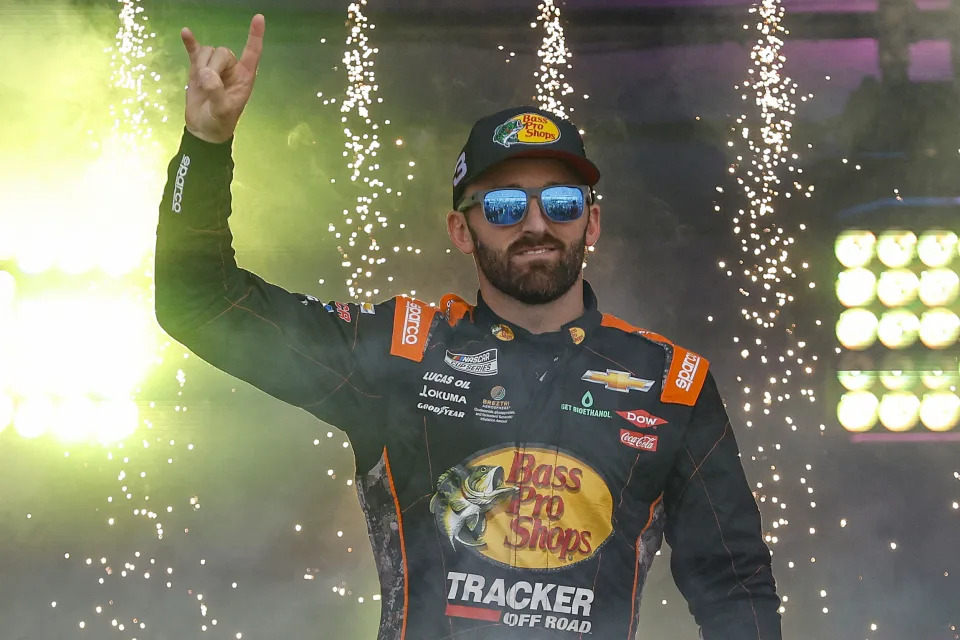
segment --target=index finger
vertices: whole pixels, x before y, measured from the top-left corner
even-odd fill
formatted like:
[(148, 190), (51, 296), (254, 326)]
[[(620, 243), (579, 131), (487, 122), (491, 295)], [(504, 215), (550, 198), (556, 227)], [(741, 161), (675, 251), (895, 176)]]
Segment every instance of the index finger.
[(189, 28), (185, 27), (181, 31), (181, 38), (190, 60), (192, 62), (194, 61), (196, 53), (200, 47), (196, 39)]
[(263, 41), (265, 30), (265, 17), (261, 14), (257, 14), (252, 18), (248, 39), (240, 58), (239, 63), (252, 71), (256, 71), (261, 55), (263, 47)]

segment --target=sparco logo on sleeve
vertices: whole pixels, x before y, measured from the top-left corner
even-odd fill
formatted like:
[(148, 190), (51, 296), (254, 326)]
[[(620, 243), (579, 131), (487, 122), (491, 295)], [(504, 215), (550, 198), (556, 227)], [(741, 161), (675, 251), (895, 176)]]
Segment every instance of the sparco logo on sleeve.
[(690, 389), (700, 365), (701, 358), (693, 352), (687, 352), (681, 366), (681, 369), (676, 379), (676, 385), (681, 389), (685, 391)]
[(421, 324), (421, 309), (418, 305), (408, 300), (406, 306), (402, 337), (403, 343), (409, 345), (413, 345), (417, 343)]
[(175, 184), (172, 201), (172, 211), (176, 213), (180, 213), (183, 193), (183, 189), (190, 162), (190, 157), (184, 153), (175, 179)]
[(493, 348), (477, 354), (459, 354), (446, 351), (445, 360), (446, 364), (455, 370), (472, 375), (487, 376), (496, 375), (498, 372), (498, 358), (497, 349)]

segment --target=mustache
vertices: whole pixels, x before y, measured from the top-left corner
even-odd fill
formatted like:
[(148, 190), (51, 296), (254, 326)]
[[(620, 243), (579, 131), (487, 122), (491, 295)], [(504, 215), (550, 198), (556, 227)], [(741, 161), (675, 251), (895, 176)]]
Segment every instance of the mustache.
[(514, 242), (508, 249), (508, 254), (514, 254), (529, 249), (537, 247), (548, 247), (563, 251), (566, 247), (560, 240), (549, 234), (544, 234), (538, 237), (530, 236), (524, 236)]

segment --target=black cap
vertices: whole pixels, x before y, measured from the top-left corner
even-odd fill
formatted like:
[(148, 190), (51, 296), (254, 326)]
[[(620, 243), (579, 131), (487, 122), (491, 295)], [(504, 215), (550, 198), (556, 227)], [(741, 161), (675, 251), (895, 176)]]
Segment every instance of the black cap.
[(599, 170), (586, 156), (582, 138), (577, 127), (567, 120), (554, 114), (532, 106), (520, 106), (507, 109), (485, 117), (475, 123), (455, 166), (453, 180), (453, 207), (459, 204), (468, 185), (493, 165), (510, 158), (555, 158), (566, 162), (580, 175), (588, 186), (594, 186), (600, 179)]

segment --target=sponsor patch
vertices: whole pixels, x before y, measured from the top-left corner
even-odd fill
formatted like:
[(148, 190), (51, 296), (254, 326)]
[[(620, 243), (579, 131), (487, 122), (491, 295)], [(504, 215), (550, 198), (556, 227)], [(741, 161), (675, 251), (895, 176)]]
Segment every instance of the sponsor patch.
[(501, 566), (549, 571), (562, 570), (593, 557), (612, 532), (613, 497), (606, 483), (597, 471), (580, 459), (553, 448), (529, 447), (520, 452), (513, 445), (475, 456), (439, 475), (429, 507), (441, 535), (458, 552), (470, 552)]
[(397, 297), (394, 318), (391, 348), (390, 354), (418, 362), (422, 361), (423, 355), (433, 318), (437, 310), (422, 302), (411, 298)]
[(651, 414), (643, 409), (638, 409), (631, 411), (616, 411), (617, 414), (635, 426), (641, 428), (656, 428), (661, 425), (667, 424), (667, 421)]
[(342, 320), (348, 323), (351, 322), (351, 315), (349, 305), (341, 302), (336, 302), (335, 307), (338, 317)]
[(571, 327), (569, 330), (572, 339), (575, 344), (581, 344), (585, 338), (586, 334), (582, 328), (576, 327)]
[(589, 390), (581, 397), (581, 402), (579, 407), (566, 403), (560, 405), (561, 410), (575, 413), (581, 415), (598, 418), (611, 418), (612, 414), (609, 410), (597, 409), (593, 409), (594, 399)]
[(661, 398), (663, 402), (673, 403), (690, 406), (695, 404), (706, 378), (709, 366), (709, 362), (701, 356), (693, 352), (674, 345), (671, 365), (667, 375)]
[(633, 390), (638, 390), (644, 392), (649, 391), (655, 383), (654, 381), (637, 378), (633, 376), (630, 373), (609, 369), (604, 372), (589, 370), (584, 373), (581, 379), (592, 383), (603, 384), (605, 389), (626, 393)]
[(502, 324), (498, 324), (491, 327), (492, 334), (501, 341), (512, 341), (515, 337), (513, 330), (508, 325)]
[(655, 452), (657, 448), (659, 436), (647, 434), (641, 434), (625, 429), (621, 429), (620, 434), (620, 443), (642, 451)]
[(481, 405), (473, 409), (475, 417), (480, 421), (501, 424), (506, 424), (514, 417), (516, 412), (512, 409), (510, 401), (506, 400), (507, 391), (504, 387), (499, 385), (492, 388), (490, 392), (490, 399), (485, 398), (481, 400)]
[(497, 349), (493, 348), (476, 354), (460, 354), (446, 351), (445, 362), (448, 366), (457, 371), (473, 375), (484, 376), (496, 375), (498, 372), (498, 356)]
[(191, 160), (189, 156), (184, 154), (181, 159), (175, 180), (175, 185), (172, 197), (172, 211), (177, 214), (181, 213), (181, 207), (186, 176), (188, 172)]
[(498, 622), (506, 626), (539, 628), (582, 633), (589, 633), (592, 627), (590, 619), (594, 595), (593, 589), (544, 582), (514, 581), (501, 578), (494, 579), (478, 574), (449, 571), (446, 578), (449, 584), (445, 614), (449, 617), (457, 617), (490, 622)]
[(370, 314), (372, 315), (376, 313), (374, 304), (367, 302), (363, 302), (359, 304), (361, 314)]
[(493, 136), (494, 142), (508, 148), (513, 145), (520, 144), (540, 145), (553, 143), (560, 139), (561, 133), (559, 127), (550, 119), (542, 115), (534, 113), (523, 113), (512, 117), (501, 124), (496, 129)]

